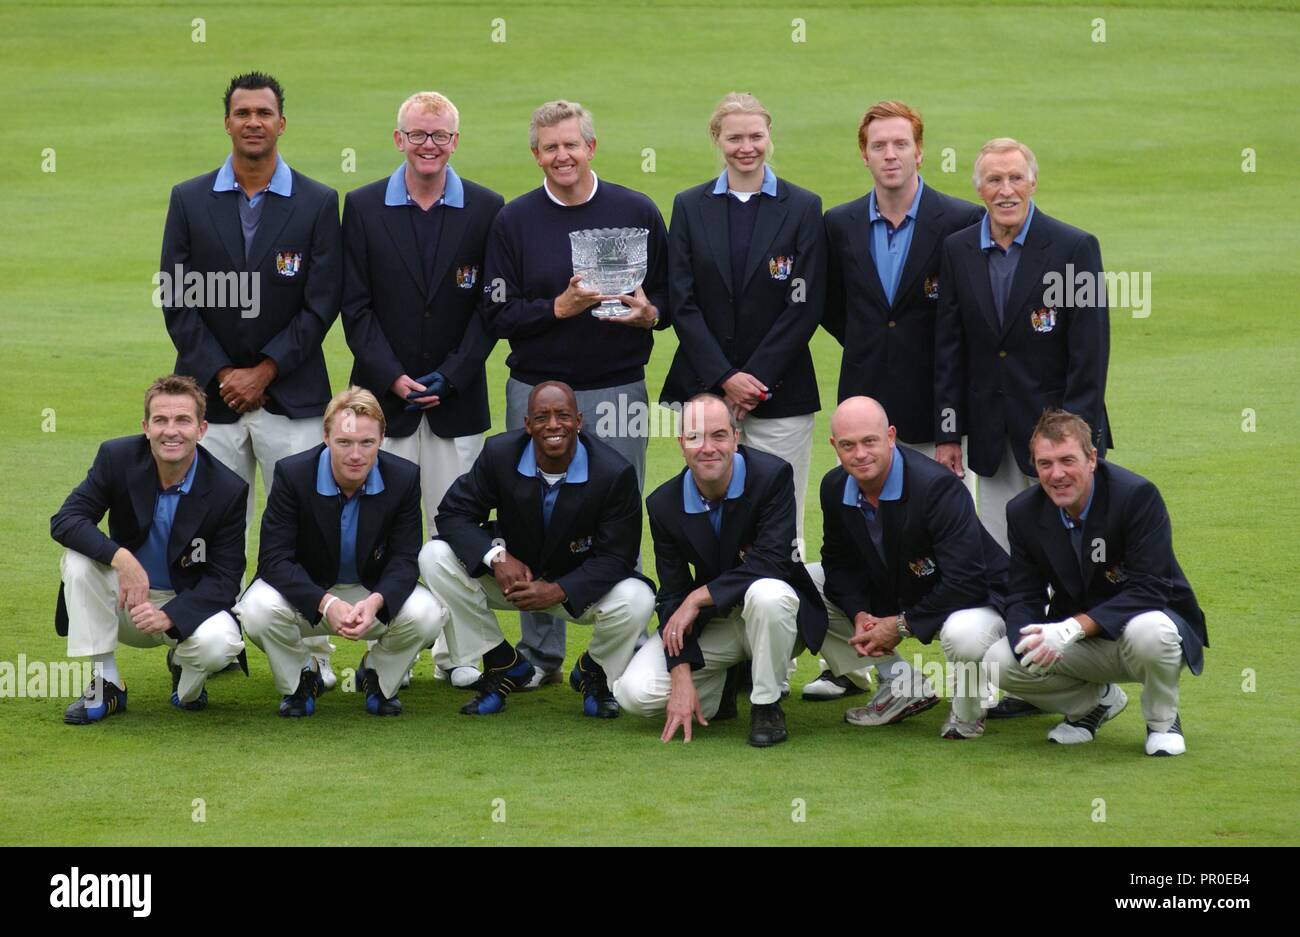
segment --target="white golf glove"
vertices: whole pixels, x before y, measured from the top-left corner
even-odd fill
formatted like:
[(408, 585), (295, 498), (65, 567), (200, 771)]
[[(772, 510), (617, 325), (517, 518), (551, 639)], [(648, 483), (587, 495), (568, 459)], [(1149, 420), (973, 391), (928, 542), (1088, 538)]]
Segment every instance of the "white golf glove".
[(1085, 637), (1082, 627), (1073, 617), (1059, 622), (1026, 625), (1021, 632), (1021, 639), (1014, 649), (1016, 653), (1022, 655), (1021, 662), (1031, 673), (1046, 674), (1060, 661), (1066, 648)]

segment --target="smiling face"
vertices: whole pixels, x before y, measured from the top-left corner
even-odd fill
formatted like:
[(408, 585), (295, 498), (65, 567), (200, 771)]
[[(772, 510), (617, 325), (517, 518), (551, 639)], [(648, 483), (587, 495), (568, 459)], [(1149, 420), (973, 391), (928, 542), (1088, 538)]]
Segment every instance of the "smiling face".
[[(435, 115), (420, 107), (411, 107), (403, 114), (400, 128), (394, 131), (394, 140), (398, 149), (404, 154), (409, 171), (421, 177), (432, 177), (442, 173), (457, 148), (459, 140), (456, 117), (447, 109)], [(449, 134), (451, 139), (445, 144), (437, 144), (430, 135), (419, 145), (412, 143), (403, 131), (408, 133)]]
[(563, 120), (553, 126), (537, 128), (538, 145), (533, 151), (537, 163), (544, 171), (549, 187), (553, 190), (574, 190), (585, 189), (591, 174), (590, 163), (595, 154), (596, 143), (594, 139), (589, 143), (584, 141), (578, 117)]
[(275, 156), (278, 138), (285, 131), (285, 120), (280, 113), (275, 93), (271, 88), (246, 89), (240, 88), (232, 93), (228, 115), (225, 119), (225, 129), (231, 137), (235, 154), (249, 161)]
[(853, 477), (864, 492), (873, 493), (881, 489), (891, 465), (896, 433), (895, 428), (889, 425), (885, 411), (873, 400), (861, 396), (845, 400), (837, 409), (832, 417), (831, 442), (842, 467)]
[(978, 165), (979, 186), (977, 191), (987, 207), (991, 224), (1014, 235), (1022, 228), (1029, 211), (1030, 199), (1036, 190), (1036, 179), (1031, 178), (1029, 165), (1024, 155), (1018, 150), (985, 153)]
[(922, 159), (922, 152), (915, 144), (912, 124), (902, 116), (874, 120), (866, 127), (867, 140), (862, 152), (863, 161), (872, 174), (875, 185), (880, 189), (899, 190), (908, 188), (915, 178)]
[(535, 461), (544, 472), (558, 474), (566, 471), (576, 451), (582, 420), (575, 396), (567, 387), (556, 384), (544, 384), (535, 389), (529, 400), (527, 413), (524, 420), (525, 429), (533, 439)]
[(1066, 510), (1072, 517), (1077, 518), (1085, 507), (1091, 494), (1096, 464), (1096, 450), (1085, 456), (1080, 441), (1069, 435), (1060, 442), (1056, 442), (1039, 435), (1033, 441), (1033, 459), (1041, 487), (1055, 505)]
[(208, 423), (199, 419), (197, 402), (189, 395), (158, 394), (149, 401), (149, 414), (141, 423), (149, 442), (151, 451), (160, 471), (169, 473), (188, 469), (198, 443), (206, 432)]
[(729, 482), (738, 441), (739, 433), (733, 427), (724, 401), (704, 398), (688, 404), (682, 412), (682, 433), (679, 437), (679, 443), (686, 464), (694, 476), (697, 486), (703, 489), (712, 489), (719, 495)]
[(343, 409), (334, 414), (324, 440), (329, 448), (331, 468), (335, 480), (341, 490), (349, 494), (361, 487), (377, 459), (383, 434), (378, 421), (371, 417), (357, 414), (351, 410)]
[(737, 113), (728, 115), (722, 119), (717, 142), (730, 173), (742, 176), (763, 168), (769, 144), (769, 133), (767, 122), (762, 115), (756, 114)]

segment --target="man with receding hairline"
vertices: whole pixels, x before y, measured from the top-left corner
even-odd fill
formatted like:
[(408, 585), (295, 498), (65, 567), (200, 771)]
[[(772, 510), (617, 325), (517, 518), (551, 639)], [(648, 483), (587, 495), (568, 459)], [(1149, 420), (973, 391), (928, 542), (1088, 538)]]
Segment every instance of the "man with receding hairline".
[(573, 389), (561, 382), (549, 381), (536, 385), (529, 396), (524, 428), (490, 437), (470, 471), (452, 485), (440, 505), (437, 520), (438, 536), (420, 551), (420, 571), (448, 612), (447, 641), (453, 660), (482, 659), (485, 671), (474, 698), (459, 710), (464, 715), (487, 716), (504, 711), (508, 696), (532, 679), (534, 665), (505, 639), (492, 608), (544, 612), (592, 627), (591, 643), (570, 673), (570, 685), (583, 695), (583, 714), (595, 718), (617, 718), (620, 709), (609, 687), (623, 672), (654, 609), (653, 583), (633, 570), (641, 537), (641, 503), (633, 467), (613, 450), (585, 432)]
[(780, 701), (787, 665), (799, 641), (816, 652), (826, 629), (826, 613), (816, 587), (791, 548), (795, 527), (793, 468), (781, 458), (740, 444), (734, 413), (723, 398), (707, 392), (691, 398), (683, 408), (679, 443), (686, 465), (682, 472), (662, 485), (646, 499), (661, 586), (658, 597), (659, 631), (638, 653), (613, 689), (622, 707), (643, 716), (667, 714), (661, 741), (671, 741), (680, 727), (686, 742), (692, 739), (692, 720), (706, 726), (708, 719), (734, 718), (736, 682), (728, 671), (749, 660), (752, 675), (750, 745), (765, 747), (784, 742), (788, 736)]
[(825, 531), (821, 563), (809, 566), (811, 577), (823, 587), (831, 623), (822, 653), (834, 675), (854, 672), (863, 657), (878, 658), (879, 689), (867, 706), (847, 710), (844, 719), (854, 725), (877, 726), (898, 722), (938, 704), (936, 692), (896, 653), (902, 641), (914, 637), (925, 645), (938, 638), (947, 661), (958, 669), (951, 711), (939, 734), (948, 739), (972, 739), (983, 735), (986, 683), (978, 670), (986, 649), (1005, 634), (1002, 615), (1007, 557), (978, 521), (968, 493), (952, 473), (920, 453), (896, 445), (896, 431), (877, 400), (851, 396), (833, 413), (831, 441), (841, 465), (825, 475), (820, 489)]

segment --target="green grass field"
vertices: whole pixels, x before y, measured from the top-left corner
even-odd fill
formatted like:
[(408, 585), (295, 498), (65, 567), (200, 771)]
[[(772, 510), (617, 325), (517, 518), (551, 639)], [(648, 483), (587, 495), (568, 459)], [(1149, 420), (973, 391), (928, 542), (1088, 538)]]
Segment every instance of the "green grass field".
[[(230, 147), (221, 125), (221, 94), (232, 73), (260, 67), (286, 86), (285, 159), (343, 193), (393, 171), (393, 112), (409, 92), (433, 87), (451, 96), (463, 114), (456, 170), (511, 197), (539, 183), (525, 137), (530, 108), (551, 97), (579, 99), (596, 115), (599, 175), (646, 191), (667, 211), (674, 193), (719, 172), (704, 125), (726, 90), (753, 90), (773, 112), (776, 172), (821, 194), (827, 208), (863, 193), (871, 182), (856, 153), (856, 121), (871, 101), (901, 96), (926, 115), (926, 184), (971, 199), (971, 158), (987, 138), (1010, 134), (1032, 145), (1040, 160), (1039, 206), (1098, 235), (1108, 270), (1152, 272), (1150, 317), (1113, 309), (1109, 402), (1119, 461), (1159, 483), (1174, 521), (1177, 554), (1207, 613), (1212, 643), (1203, 677), (1183, 679), (1184, 758), (1145, 759), (1137, 701), (1091, 745), (1065, 749), (1045, 743), (1050, 716), (994, 724), (978, 744), (940, 741), (941, 708), (892, 728), (860, 731), (841, 722), (842, 704), (787, 704), (791, 742), (763, 752), (744, 745), (748, 717), (702, 731), (692, 745), (660, 745), (658, 720), (588, 721), (567, 686), (515, 698), (506, 715), (480, 722), (455, 715), (463, 694), (432, 680), (426, 655), (399, 720), (370, 718), (357, 695), (329, 694), (312, 720), (282, 721), (265, 658), (250, 645), (251, 676), (214, 679), (206, 714), (174, 711), (162, 652), (121, 651), (132, 706), (125, 716), (88, 729), (62, 725), (63, 699), (0, 698), (0, 844), (1294, 844), (1300, 841), (1296, 650), (1300, 364), (1296, 259), (1300, 247), (1296, 48), (1300, 18), (1292, 4), (1115, 5), (866, 6), (825, 2), (733, 3), (711, 7), (612, 1), (536, 7), (520, 4), (43, 4), (0, 3), (0, 398), (6, 418), (0, 426), (0, 661), (61, 659), (66, 649), (51, 627), (60, 549), (48, 536), (48, 519), (89, 466), (99, 440), (137, 429), (142, 388), (173, 365), (174, 353), (150, 296), (170, 186), (219, 165)], [(824, 403), (833, 403), (839, 347), (822, 331), (813, 343)], [(648, 482), (656, 485), (679, 467), (673, 441), (652, 439)], [(346, 379), (351, 360), (337, 323), (326, 343), (334, 387)], [(647, 381), (656, 394), (674, 349), (671, 333), (657, 343)], [(489, 363), (498, 425), (503, 412), (504, 344)], [(812, 556), (819, 551), (820, 515), (813, 500), (806, 519)], [(835, 464), (829, 444), (814, 449), (814, 478)], [(806, 655), (794, 680), (795, 692), (818, 671)], [(336, 667), (356, 666), (359, 647), (338, 652)], [(205, 17), (206, 42), (192, 42), (194, 16)], [(505, 43), (491, 41), (495, 17), (505, 20)], [(571, 625), (570, 662), (586, 635)]]

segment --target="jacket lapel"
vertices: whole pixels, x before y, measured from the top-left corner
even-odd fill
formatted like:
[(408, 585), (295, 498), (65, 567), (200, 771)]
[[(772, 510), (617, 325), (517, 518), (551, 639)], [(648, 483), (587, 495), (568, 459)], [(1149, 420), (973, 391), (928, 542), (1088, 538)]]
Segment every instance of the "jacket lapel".
[(872, 231), (868, 213), (870, 194), (854, 202), (849, 217), (849, 245), (855, 268), (861, 271), (867, 287), (878, 307), (883, 309), (889, 306), (871, 250)]
[[(1099, 567), (1105, 567), (1111, 565), (1110, 551), (1118, 545), (1107, 538), (1108, 510), (1108, 491), (1100, 461), (1097, 469), (1093, 476), (1094, 492), (1087, 519), (1084, 524), (1084, 538), (1083, 585), (1086, 594)], [(1101, 561), (1096, 563), (1093, 559), (1094, 545), (1099, 539), (1105, 552)]]
[(247, 269), (237, 200), (241, 195), (236, 192), (210, 192), (209, 214), (220, 241), (228, 255), (232, 270), (243, 271)]
[(248, 269), (253, 270), (259, 269), (272, 244), (279, 239), (281, 233), (295, 210), (292, 198), (287, 198), (267, 192), (263, 197), (262, 211), (249, 259)]
[(434, 261), (430, 292), (436, 294), (454, 258), (458, 256), (459, 247), (468, 225), (468, 207), (458, 209), (444, 206), (438, 209), (443, 212), (441, 232)]
[(975, 294), (978, 305), (993, 335), (997, 335), (1001, 333), (989, 275), (987, 257), (979, 247), (978, 234), (974, 239), (967, 242), (966, 261), (966, 273)]
[(1046, 262), (1046, 250), (1051, 240), (1040, 234), (1043, 230), (1042, 226), (1031, 224), (1030, 231), (1026, 238), (1005, 307), (1001, 332), (1003, 336), (1009, 333), (1021, 319), (1019, 312), (1030, 297), (1035, 286), (1042, 290), (1042, 275)]
[(396, 251), (415, 283), (422, 297), (427, 298), (427, 291), (422, 266), (411, 227), (408, 207), (383, 205), (381, 209), (380, 216)]
[(1043, 530), (1042, 542), (1049, 561), (1058, 581), (1062, 583), (1073, 597), (1082, 605), (1084, 598), (1083, 583), (1078, 558), (1067, 530), (1061, 522), (1059, 510), (1050, 499), (1044, 496), (1042, 509), (1038, 523)]
[(137, 525), (138, 534), (142, 542), (152, 524), (159, 484), (157, 469), (152, 457), (151, 451), (147, 443), (142, 448), (140, 459), (131, 467), (128, 482), (131, 502)]
[(738, 289), (732, 284), (729, 232), (727, 212), (727, 196), (716, 197), (706, 192), (702, 194), (700, 208), (702, 223), (706, 232), (713, 260), (730, 296), (734, 297)]
[(936, 200), (930, 197), (930, 191), (928, 187), (923, 190), (916, 218), (913, 224), (912, 237), (908, 252), (895, 294), (893, 306), (898, 307), (922, 273), (937, 244), (943, 213)]
[(788, 211), (785, 205), (786, 193), (778, 182), (778, 197), (774, 198), (762, 195), (755, 196), (759, 199), (759, 206), (748, 257), (745, 266), (744, 282), (732, 293), (743, 293), (744, 289), (753, 278), (769, 248), (782, 226)]
[(190, 490), (179, 497), (166, 551), (166, 558), (169, 565), (190, 565), (183, 562), (183, 557), (191, 548), (193, 536), (206, 516), (211, 473), (210, 465), (204, 463), (200, 454), (196, 451), (196, 457), (199, 461)]
[(328, 568), (337, 571), (340, 559), (339, 555), (342, 511), (341, 499), (340, 495), (322, 495), (316, 490), (313, 472), (309, 490), (313, 514), (315, 516), (328, 562)]
[[(734, 558), (738, 563), (744, 533), (749, 527), (749, 520), (753, 508), (747, 488), (738, 499), (723, 501), (720, 535), (717, 537), (719, 570), (730, 568)], [(707, 519), (707, 515), (700, 516), (712, 534), (712, 528)]]

